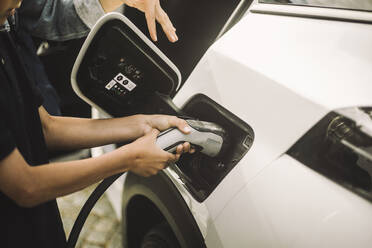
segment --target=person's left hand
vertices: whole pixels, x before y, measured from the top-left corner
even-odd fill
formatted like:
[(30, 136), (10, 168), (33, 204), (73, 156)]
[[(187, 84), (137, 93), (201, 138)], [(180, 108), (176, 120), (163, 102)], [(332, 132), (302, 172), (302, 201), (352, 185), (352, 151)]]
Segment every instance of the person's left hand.
[(179, 39), (176, 34), (176, 30), (173, 25), (165, 11), (161, 8), (159, 0), (124, 0), (125, 4), (131, 7), (137, 8), (139, 10), (145, 13), (148, 29), (151, 37), (153, 41), (157, 41), (156, 26), (155, 19), (160, 24), (169, 41), (175, 42)]

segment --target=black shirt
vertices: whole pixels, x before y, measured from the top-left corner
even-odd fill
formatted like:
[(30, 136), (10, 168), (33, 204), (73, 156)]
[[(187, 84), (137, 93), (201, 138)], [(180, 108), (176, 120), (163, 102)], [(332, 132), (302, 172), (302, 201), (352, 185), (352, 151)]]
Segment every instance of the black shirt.
[[(17, 147), (28, 164), (35, 166), (48, 163), (48, 156), (40, 119), (38, 112), (38, 108), (42, 103), (42, 98), (33, 81), (33, 77), (21, 60), (18, 45), (15, 43), (16, 37), (12, 37), (8, 32), (0, 32), (0, 161), (7, 156)], [(22, 208), (0, 191), (0, 248), (10, 247), (15, 248), (22, 247), (54, 248), (65, 247), (65, 237), (62, 224), (57, 205), (55, 200), (30, 208)]]

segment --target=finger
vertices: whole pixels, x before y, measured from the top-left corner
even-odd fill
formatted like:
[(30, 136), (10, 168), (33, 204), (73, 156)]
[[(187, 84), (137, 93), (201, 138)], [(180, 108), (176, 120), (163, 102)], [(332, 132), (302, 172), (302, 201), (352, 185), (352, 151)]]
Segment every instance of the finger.
[(190, 149), (189, 153), (192, 154), (196, 152), (196, 150), (194, 146), (192, 145), (190, 145)]
[(156, 19), (162, 27), (163, 30), (167, 37), (169, 41), (174, 42), (175, 42), (179, 39), (178, 38), (175, 31), (177, 31), (176, 30), (168, 16), (166, 12), (161, 8), (160, 4), (159, 2), (156, 6)]
[(146, 172), (138, 173), (134, 173), (138, 175), (146, 178), (151, 176), (151, 175), (147, 170)]
[(183, 144), (182, 146), (181, 144), (177, 146), (176, 150), (176, 154), (182, 154), (184, 149), (183, 148)]
[(155, 14), (156, 12), (156, 5), (158, 2), (158, 0), (155, 0), (151, 1), (147, 1), (145, 7), (145, 15), (148, 28), (150, 35), (153, 41), (157, 41), (156, 26), (155, 20), (156, 18)]
[(180, 154), (174, 154), (168, 153), (168, 156), (167, 163), (170, 163), (171, 164), (176, 162), (176, 160), (177, 162), (180, 156)]
[(176, 127), (182, 132), (186, 134), (190, 133), (191, 132), (191, 128), (190, 127), (184, 119), (178, 118), (174, 116), (172, 116), (169, 121), (170, 126), (172, 126)]
[(153, 170), (150, 170), (150, 176), (152, 176), (157, 175), (157, 174), (159, 170), (155, 169), (151, 169)]
[(176, 163), (180, 158), (181, 156), (181, 154), (173, 154), (175, 155), (171, 154), (173, 155), (172, 159), (167, 162), (169, 165), (172, 164)]
[(172, 163), (175, 163), (179, 160), (181, 155), (180, 154), (176, 154), (175, 159), (176, 160)]
[(183, 145), (183, 152), (186, 153), (190, 152), (191, 146), (189, 142), (185, 142)]
[(168, 168), (169, 166), (173, 164), (177, 161), (178, 161), (180, 155), (176, 155), (174, 159), (172, 161), (168, 162), (166, 162), (164, 169)]
[(162, 163), (157, 164), (159, 165), (154, 165), (154, 168), (158, 171), (162, 170), (168, 166), (168, 162), (164, 162)]

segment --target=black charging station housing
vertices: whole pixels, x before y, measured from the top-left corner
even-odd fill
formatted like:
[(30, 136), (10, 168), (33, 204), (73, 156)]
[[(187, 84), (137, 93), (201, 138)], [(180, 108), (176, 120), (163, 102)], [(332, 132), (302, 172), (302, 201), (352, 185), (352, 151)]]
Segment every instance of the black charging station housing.
[(124, 116), (140, 113), (149, 113), (153, 112), (149, 106), (153, 105), (154, 98), (160, 98), (160, 101), (167, 101), (166, 98), (174, 95), (180, 83), (180, 74), (177, 68), (145, 37), (136, 28), (130, 21), (120, 14), (114, 13), (104, 17), (106, 21), (101, 21), (102, 25), (93, 30), (89, 36), (80, 53), (74, 68), (72, 79), (73, 86), (77, 94), (94, 106), (110, 115), (115, 117)]

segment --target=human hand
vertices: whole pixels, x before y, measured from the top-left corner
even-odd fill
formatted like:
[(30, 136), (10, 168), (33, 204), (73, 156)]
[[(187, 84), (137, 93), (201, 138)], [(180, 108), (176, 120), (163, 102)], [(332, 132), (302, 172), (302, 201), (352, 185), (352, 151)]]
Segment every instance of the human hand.
[(146, 133), (152, 129), (157, 129), (160, 131), (164, 131), (172, 127), (175, 127), (185, 134), (189, 134), (191, 130), (189, 126), (185, 120), (177, 117), (176, 116), (164, 115), (145, 115), (144, 118), (144, 123), (145, 121), (144, 128), (144, 133)]
[(179, 39), (176, 34), (176, 30), (173, 25), (165, 11), (161, 8), (159, 0), (124, 0), (125, 4), (131, 7), (137, 8), (139, 10), (145, 13), (146, 20), (149, 32), (151, 37), (153, 41), (157, 41), (156, 26), (155, 19), (160, 24), (169, 41), (175, 42)]
[(167, 167), (169, 164), (174, 163), (178, 160), (183, 152), (187, 152), (187, 151), (187, 147), (185, 151), (183, 145), (180, 145), (177, 147), (176, 154), (169, 153), (163, 150), (156, 145), (156, 139), (160, 131), (153, 129), (142, 137), (127, 146), (127, 147), (131, 154), (131, 164), (129, 170), (138, 175), (146, 177), (158, 174), (157, 173), (161, 170)]
[[(145, 118), (144, 133), (145, 133), (152, 129), (156, 129), (160, 131), (164, 131), (172, 127), (175, 127), (185, 134), (187, 134), (191, 132), (191, 130), (189, 126), (185, 120), (177, 117), (176, 116), (164, 115), (146, 115)], [(190, 143), (186, 142), (178, 146), (181, 147), (182, 145), (182, 149), (184, 153), (194, 153), (195, 149), (191, 147)]]

